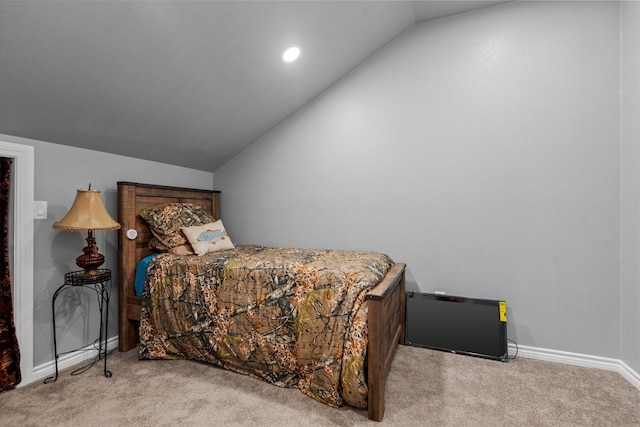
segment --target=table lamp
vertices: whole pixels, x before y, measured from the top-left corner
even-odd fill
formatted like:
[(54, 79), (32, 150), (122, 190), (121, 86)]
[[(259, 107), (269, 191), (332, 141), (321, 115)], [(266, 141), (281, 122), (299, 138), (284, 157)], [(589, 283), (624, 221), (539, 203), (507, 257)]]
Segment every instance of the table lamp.
[(100, 195), (100, 191), (91, 189), (91, 183), (88, 190), (78, 190), (73, 204), (66, 216), (52, 226), (54, 229), (66, 231), (88, 231), (87, 246), (83, 248), (83, 254), (76, 258), (76, 264), (81, 268), (85, 270), (83, 274), (93, 275), (98, 273), (97, 269), (104, 263), (104, 256), (98, 252), (98, 248), (95, 243), (94, 230), (114, 230), (118, 229), (122, 226), (111, 218), (105, 208)]

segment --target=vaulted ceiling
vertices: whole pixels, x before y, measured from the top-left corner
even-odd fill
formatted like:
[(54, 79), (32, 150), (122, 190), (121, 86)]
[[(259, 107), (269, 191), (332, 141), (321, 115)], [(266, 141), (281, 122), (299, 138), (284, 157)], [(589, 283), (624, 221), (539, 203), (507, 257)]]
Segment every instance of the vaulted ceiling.
[[(121, 1), (0, 0), (0, 133), (157, 161), (211, 172), (308, 102), (386, 44), (416, 23), (493, 5), (501, 1)], [(280, 59), (284, 50), (293, 44), (303, 51), (297, 61), (287, 64)]]

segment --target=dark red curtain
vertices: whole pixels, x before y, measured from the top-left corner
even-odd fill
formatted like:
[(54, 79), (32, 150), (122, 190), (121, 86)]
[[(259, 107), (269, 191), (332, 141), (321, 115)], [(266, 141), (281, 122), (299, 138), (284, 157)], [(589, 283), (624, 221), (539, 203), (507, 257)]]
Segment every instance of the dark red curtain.
[(0, 277), (0, 392), (14, 388), (21, 380), (19, 347), (16, 336), (13, 315), (13, 306), (11, 292), (11, 280), (8, 255), (8, 221), (11, 167), (12, 160), (7, 158), (0, 158)]

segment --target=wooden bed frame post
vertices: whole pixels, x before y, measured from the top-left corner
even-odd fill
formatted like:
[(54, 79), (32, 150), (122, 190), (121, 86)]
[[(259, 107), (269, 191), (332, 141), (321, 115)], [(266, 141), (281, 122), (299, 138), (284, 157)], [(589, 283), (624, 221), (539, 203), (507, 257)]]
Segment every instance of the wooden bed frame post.
[(385, 401), (385, 388), (386, 378), (391, 366), (397, 345), (404, 342), (405, 318), (405, 264), (398, 263), (393, 265), (387, 277), (393, 278), (393, 282), (388, 283), (384, 280), (379, 284), (367, 295), (368, 305), (368, 326), (369, 330), (368, 345), (368, 371), (377, 373), (374, 375), (369, 375), (367, 380), (368, 388), (368, 418), (377, 421), (381, 421), (384, 415)]
[(121, 202), (124, 200), (128, 200), (135, 197), (135, 186), (129, 185), (125, 183), (118, 182), (118, 216), (121, 227), (119, 231), (118, 247), (120, 256), (120, 263), (125, 263), (128, 265), (121, 265), (118, 270), (118, 296), (119, 308), (118, 312), (119, 324), (119, 351), (127, 351), (136, 347), (137, 335), (137, 324), (129, 319), (129, 311), (125, 309), (128, 297), (135, 296), (131, 292), (131, 287), (123, 285), (133, 281), (135, 277), (131, 277), (135, 272), (135, 242), (129, 241), (126, 237), (126, 231), (130, 229), (135, 229), (135, 222), (131, 223), (131, 218), (133, 214), (134, 222), (137, 212), (128, 212), (127, 206), (131, 206)]

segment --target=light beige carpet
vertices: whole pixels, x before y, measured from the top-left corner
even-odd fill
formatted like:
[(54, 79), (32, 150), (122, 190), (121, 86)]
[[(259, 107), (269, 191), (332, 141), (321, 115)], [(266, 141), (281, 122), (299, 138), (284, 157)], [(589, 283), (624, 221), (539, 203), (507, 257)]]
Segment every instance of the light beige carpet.
[(69, 376), (69, 370), (63, 371), (57, 382), (50, 384), (36, 383), (0, 394), (0, 426), (325, 426), (358, 426), (362, 425), (409, 426), (640, 426), (640, 391), (615, 372), (583, 368), (522, 358), (518, 358), (505, 363), (413, 347), (399, 346), (387, 383), (385, 418), (381, 424), (367, 420), (366, 411), (348, 407), (332, 408), (321, 404), (293, 389), (282, 389), (259, 380), (191, 361), (138, 361), (136, 350), (126, 353), (111, 352), (108, 359), (113, 378), (104, 378), (100, 362), (80, 376)]

